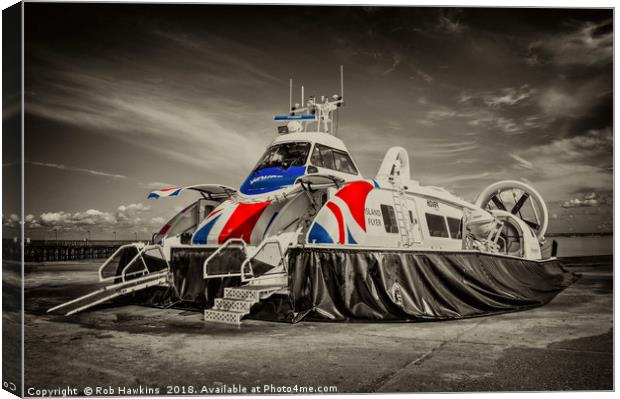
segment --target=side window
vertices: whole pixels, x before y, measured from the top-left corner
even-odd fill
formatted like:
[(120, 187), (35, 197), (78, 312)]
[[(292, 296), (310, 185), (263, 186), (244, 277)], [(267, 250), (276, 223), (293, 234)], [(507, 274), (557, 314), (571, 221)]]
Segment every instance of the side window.
[(394, 209), (392, 206), (381, 204), (380, 207), (383, 219), (383, 221), (386, 232), (391, 233), (397, 233), (399, 232), (398, 228), (395, 214)]
[(199, 200), (189, 206), (183, 210), (172, 219), (168, 224), (170, 227), (166, 234), (168, 236), (173, 236), (181, 234), (187, 232), (193, 232), (196, 228), (200, 220), (199, 214), (201, 201)]
[(356, 170), (351, 159), (347, 153), (339, 151), (333, 151), (334, 155), (336, 170), (346, 173), (351, 174), (357, 174)]
[(449, 217), (447, 219), (451, 238), (456, 239), (460, 239), (462, 238), (461, 233), (461, 220), (455, 218)]
[(333, 151), (331, 148), (318, 144), (316, 144), (311, 159), (311, 163), (317, 166), (330, 169), (335, 170), (335, 165)]
[(446, 224), (445, 218), (443, 216), (431, 214), (425, 214), (430, 236), (436, 237), (440, 237), (449, 238), (448, 230)]
[(323, 160), (321, 154), (319, 150), (319, 144), (315, 145), (311, 156), (311, 160), (310, 160), (313, 165), (322, 167), (323, 165)]
[(311, 157), (311, 163), (316, 166), (351, 174), (356, 174), (358, 173), (349, 155), (342, 151), (336, 150), (320, 144), (316, 144)]

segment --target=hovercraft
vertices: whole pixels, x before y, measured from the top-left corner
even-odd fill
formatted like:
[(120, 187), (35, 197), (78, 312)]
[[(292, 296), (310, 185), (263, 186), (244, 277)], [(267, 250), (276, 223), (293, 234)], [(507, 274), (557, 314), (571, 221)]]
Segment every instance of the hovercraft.
[(277, 135), (238, 190), (218, 183), (166, 188), (149, 193), (149, 199), (172, 198), (194, 191), (201, 197), (170, 220), (149, 243), (136, 243), (123, 246), (99, 268), (99, 280), (110, 284), (97, 291), (49, 310), (70, 315), (123, 295), (140, 292), (134, 299), (158, 305), (188, 307), (203, 310), (206, 321), (239, 324), (244, 317), (295, 322), (302, 320), (344, 320), (407, 321), (456, 319), (527, 309), (547, 303), (576, 279), (554, 256), (542, 258), (549, 215), (544, 200), (534, 188), (520, 181), (501, 181), (488, 186), (472, 204), (439, 187), (422, 185), (411, 177), (408, 152), (400, 146), (388, 149), (375, 177), (364, 178), (342, 140), (334, 134), (334, 115), (344, 103), (342, 85), (340, 95), (302, 98), (302, 104), (290, 104), (289, 114), (273, 118), (280, 123)]

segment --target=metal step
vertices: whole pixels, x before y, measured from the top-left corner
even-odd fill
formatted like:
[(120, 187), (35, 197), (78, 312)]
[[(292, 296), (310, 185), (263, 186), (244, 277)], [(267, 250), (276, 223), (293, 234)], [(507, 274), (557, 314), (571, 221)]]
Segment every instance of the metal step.
[(212, 309), (208, 309), (204, 311), (204, 319), (205, 321), (221, 323), (239, 325), (241, 324), (241, 320), (248, 312), (238, 312), (222, 310)]
[(214, 310), (231, 311), (240, 312), (250, 312), (251, 307), (257, 302), (252, 300), (251, 301), (225, 298), (216, 298), (215, 303), (213, 307)]
[(236, 325), (240, 325), (242, 318), (250, 313), (252, 306), (276, 292), (282, 291), (287, 285), (272, 285), (268, 286), (256, 285), (247, 285), (240, 287), (226, 287), (224, 290), (224, 298), (216, 298), (213, 307), (204, 311), (204, 320), (206, 321)]
[(282, 286), (244, 286), (242, 287), (226, 287), (224, 290), (224, 298), (229, 299), (246, 300), (255, 301), (257, 302), (261, 300), (282, 289)]

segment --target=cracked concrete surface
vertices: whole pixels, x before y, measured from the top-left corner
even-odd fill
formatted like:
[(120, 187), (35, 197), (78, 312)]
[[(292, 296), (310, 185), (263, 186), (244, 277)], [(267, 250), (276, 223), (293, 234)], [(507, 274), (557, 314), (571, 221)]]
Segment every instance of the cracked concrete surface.
[(339, 392), (425, 392), (543, 390), (611, 390), (613, 378), (612, 264), (598, 261), (596, 266), (578, 265), (571, 268), (583, 277), (544, 307), (503, 315), (455, 321), (412, 323), (328, 323), (304, 322), (296, 325), (248, 320), (240, 328), (203, 323), (201, 314), (174, 309), (163, 310), (136, 306), (113, 307), (108, 305), (70, 317), (45, 315), (45, 309), (95, 288), (95, 264), (73, 264), (38, 266), (27, 270), (26, 293), (26, 387), (48, 388), (58, 386), (139, 385), (164, 387), (168, 385), (216, 386), (236, 384), (251, 386), (269, 384), (277, 385), (336, 386)]

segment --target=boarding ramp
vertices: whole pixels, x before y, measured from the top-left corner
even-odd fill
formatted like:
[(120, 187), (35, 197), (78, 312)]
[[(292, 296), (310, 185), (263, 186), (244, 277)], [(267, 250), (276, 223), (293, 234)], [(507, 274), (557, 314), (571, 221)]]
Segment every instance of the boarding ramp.
[(132, 243), (118, 248), (116, 252), (101, 265), (98, 271), (99, 281), (112, 284), (75, 299), (49, 309), (46, 313), (60, 313), (67, 316), (78, 313), (92, 307), (121, 296), (156, 286), (170, 286), (170, 269), (161, 246), (157, 245), (146, 245), (142, 243)]
[(159, 272), (140, 277), (127, 281), (107, 286), (83, 296), (49, 309), (46, 313), (60, 313), (67, 316), (75, 314), (100, 304), (121, 296), (148, 288), (159, 286), (169, 286), (169, 273), (166, 269)]

